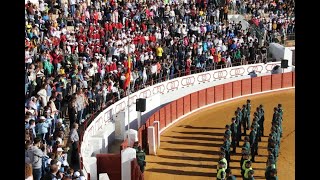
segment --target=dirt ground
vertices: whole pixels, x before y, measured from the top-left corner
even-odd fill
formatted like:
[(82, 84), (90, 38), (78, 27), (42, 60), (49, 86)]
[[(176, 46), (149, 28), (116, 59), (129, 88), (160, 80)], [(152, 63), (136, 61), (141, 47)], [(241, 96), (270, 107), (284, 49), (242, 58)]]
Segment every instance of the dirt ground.
[[(161, 136), (161, 144), (156, 156), (150, 155), (146, 156), (147, 164), (145, 174), (145, 180), (203, 180), (215, 179), (219, 148), (223, 142), (224, 127), (231, 122), (234, 112), (238, 106), (242, 106), (249, 97), (252, 103), (251, 116), (253, 111), (258, 105), (263, 104), (265, 108), (265, 136), (267, 136), (270, 132), (273, 109), (278, 103), (282, 103), (284, 111), (283, 118), (283, 135), (281, 142), (280, 153), (278, 163), (278, 175), (279, 179), (286, 179), (295, 180), (295, 93), (294, 89), (275, 92), (242, 98), (206, 108), (190, 115), (166, 130)], [(255, 179), (265, 179), (264, 174), (266, 166), (267, 154), (267, 137), (263, 137), (261, 142), (259, 142), (259, 156), (256, 156), (256, 161), (253, 165)], [(230, 167), (237, 179), (241, 179), (240, 170), (241, 147), (236, 149), (237, 154), (231, 155)], [(242, 147), (243, 142), (239, 143)]]

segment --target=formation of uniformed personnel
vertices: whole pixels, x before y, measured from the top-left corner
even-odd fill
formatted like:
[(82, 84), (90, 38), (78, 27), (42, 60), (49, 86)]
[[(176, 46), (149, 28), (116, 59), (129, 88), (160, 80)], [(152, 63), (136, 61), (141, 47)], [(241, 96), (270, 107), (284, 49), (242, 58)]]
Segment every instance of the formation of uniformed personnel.
[[(258, 143), (264, 135), (264, 127), (265, 113), (262, 103), (258, 106), (253, 114), (253, 119), (251, 124), (250, 122), (251, 102), (248, 98), (247, 103), (242, 106), (242, 110), (239, 106), (234, 113), (235, 117), (231, 117), (231, 124), (225, 126), (224, 141), (223, 145), (221, 147), (221, 153), (219, 157), (219, 164), (223, 162), (224, 166), (224, 170), (220, 170), (219, 165), (217, 169), (220, 178), (224, 178), (222, 175), (224, 171), (227, 175), (226, 178), (232, 180), (236, 178), (231, 175), (231, 169), (226, 169), (229, 167), (230, 157), (230, 145), (232, 148), (232, 153), (236, 153), (236, 147), (240, 145), (241, 138), (244, 134), (244, 142), (242, 146), (242, 156), (240, 161), (241, 173), (243, 180), (252, 180), (255, 178), (253, 176), (254, 172), (252, 168), (252, 163), (255, 162), (255, 156), (258, 155)], [(274, 112), (272, 120), (272, 125), (268, 140), (268, 156), (267, 163), (266, 176), (276, 178), (276, 164), (279, 153), (279, 150), (282, 132), (282, 118), (283, 112), (282, 105), (278, 103), (278, 106), (274, 108)], [(249, 130), (250, 126), (250, 132), (247, 137), (246, 130)], [(243, 134), (241, 131), (241, 125), (243, 128)]]
[(231, 139), (232, 153), (236, 153), (236, 148), (238, 139), (238, 135), (237, 130), (238, 132), (238, 127), (236, 126), (238, 126), (236, 122), (236, 118), (234, 117), (233, 116), (231, 120), (232, 122), (230, 126), (231, 134)]
[(233, 174), (232, 176), (232, 172), (230, 168), (227, 168), (225, 172), (226, 172), (226, 180), (236, 180), (236, 178)]
[(224, 161), (219, 161), (218, 164), (217, 176), (217, 180), (225, 180), (226, 178), (226, 174), (225, 169), (226, 171), (226, 165)]
[(141, 171), (143, 174), (146, 164), (145, 157), (146, 155), (144, 151), (143, 151), (141, 146), (138, 146), (138, 150), (136, 154), (136, 158)]

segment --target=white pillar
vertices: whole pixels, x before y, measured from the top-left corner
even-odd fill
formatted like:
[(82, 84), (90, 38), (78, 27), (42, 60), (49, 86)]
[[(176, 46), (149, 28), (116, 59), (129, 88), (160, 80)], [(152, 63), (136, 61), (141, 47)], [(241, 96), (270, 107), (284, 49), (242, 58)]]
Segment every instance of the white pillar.
[(149, 154), (157, 155), (156, 154), (156, 147), (154, 127), (153, 126), (149, 126), (148, 129), (148, 136), (149, 150)]
[(132, 148), (129, 147), (121, 151), (121, 180), (131, 180), (131, 161), (136, 158), (136, 150)]

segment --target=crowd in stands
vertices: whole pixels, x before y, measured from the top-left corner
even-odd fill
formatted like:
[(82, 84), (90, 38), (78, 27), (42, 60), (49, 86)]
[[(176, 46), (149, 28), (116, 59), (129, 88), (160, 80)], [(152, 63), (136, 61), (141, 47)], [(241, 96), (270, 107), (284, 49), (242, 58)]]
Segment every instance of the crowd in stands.
[[(26, 158), (32, 165), (34, 175), (39, 169), (39, 161), (33, 162), (38, 158), (28, 157), (28, 149), (42, 147), (45, 151), (45, 155), (54, 159), (60, 159), (62, 165), (68, 163), (72, 166), (66, 155), (72, 143), (64, 142), (70, 126), (82, 125), (87, 118), (98, 113), (105, 108), (128, 94), (156, 83), (182, 76), (210, 70), (252, 63), (265, 62), (266, 56), (263, 50), (272, 39), (274, 33), (294, 33), (294, 1), (289, 0), (275, 1), (247, 1), (183, 0), (141, 1), (109, 0), (105, 1), (97, 0), (40, 0), (36, 3), (26, 2), (25, 9), (25, 95)], [(257, 33), (253, 33), (240, 22), (229, 21), (228, 16), (233, 8), (251, 18), (253, 22), (266, 33), (265, 41), (259, 40)], [(46, 172), (42, 169), (42, 176)], [(35, 179), (40, 179), (38, 174)]]
[[(235, 180), (236, 178), (232, 174), (229, 164), (231, 160), (230, 155), (236, 153), (236, 148), (240, 146), (240, 141), (242, 140), (242, 136), (244, 136), (243, 140), (244, 142), (242, 146), (240, 165), (241, 173), (243, 180), (254, 180), (254, 171), (253, 164), (255, 161), (255, 156), (259, 155), (258, 150), (258, 145), (264, 135), (264, 109), (263, 105), (258, 106), (255, 111), (253, 120), (251, 124), (250, 123), (251, 101), (247, 99), (247, 103), (242, 106), (242, 110), (239, 106), (235, 112), (235, 117), (232, 117), (230, 126), (229, 124), (225, 125), (226, 130), (224, 134), (224, 142), (220, 149), (221, 150), (217, 167), (217, 180)], [(265, 176), (266, 180), (277, 180), (277, 162), (282, 134), (283, 109), (281, 104), (278, 104), (278, 106), (274, 108), (274, 112), (272, 120), (272, 126), (271, 131), (269, 135), (268, 142), (268, 156), (266, 164)], [(250, 129), (249, 137), (247, 136), (246, 131)]]

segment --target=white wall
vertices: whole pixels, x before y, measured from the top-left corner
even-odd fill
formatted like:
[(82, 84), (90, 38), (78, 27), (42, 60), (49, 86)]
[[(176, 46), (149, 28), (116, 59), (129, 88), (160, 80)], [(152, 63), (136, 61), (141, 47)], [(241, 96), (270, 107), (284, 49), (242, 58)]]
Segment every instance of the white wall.
[[(280, 62), (272, 62), (265, 64), (262, 63), (228, 68), (210, 71), (174, 79), (167, 81), (148, 87), (130, 95), (129, 97), (130, 125), (130, 129), (137, 129), (137, 124), (135, 128), (132, 123), (137, 119), (137, 113), (135, 110), (135, 103), (137, 98), (146, 98), (146, 111), (142, 113), (142, 116), (153, 111), (160, 106), (184, 96), (191, 93), (214, 86), (243, 79), (251, 78), (248, 73), (254, 70), (259, 76), (272, 74), (270, 72), (275, 65), (280, 65)], [(122, 111), (127, 111), (128, 106), (128, 97), (125, 97), (107, 108), (94, 119), (85, 132), (83, 137), (83, 141), (81, 145), (81, 153), (84, 159), (91, 156), (93, 148), (90, 146), (94, 145), (90, 141), (90, 137), (94, 136), (102, 132), (110, 135), (114, 134), (115, 128), (115, 124), (112, 116)], [(285, 72), (293, 71), (291, 67), (285, 70)], [(125, 118), (125, 125), (128, 126), (127, 118)], [(84, 161), (84, 167), (89, 166)], [(96, 173), (96, 171), (90, 171), (90, 173)], [(107, 142), (110, 144), (113, 142)]]
[(282, 60), (280, 59), (284, 59), (288, 60), (288, 65), (291, 66), (293, 65), (292, 58), (292, 47), (284, 47), (284, 46), (277, 43), (270, 43), (269, 46), (269, 50), (268, 48), (269, 53), (271, 53), (273, 58), (274, 58), (278, 61)]

